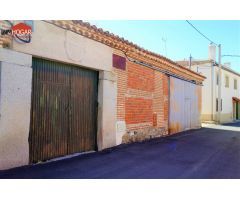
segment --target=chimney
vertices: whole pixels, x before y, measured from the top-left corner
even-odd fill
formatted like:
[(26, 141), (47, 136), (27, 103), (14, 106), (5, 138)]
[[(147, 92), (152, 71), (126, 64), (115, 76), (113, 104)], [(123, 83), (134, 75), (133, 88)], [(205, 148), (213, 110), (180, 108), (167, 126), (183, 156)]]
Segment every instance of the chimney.
[(215, 63), (216, 59), (216, 45), (212, 44), (209, 45), (209, 49), (208, 56), (209, 60), (213, 60)]

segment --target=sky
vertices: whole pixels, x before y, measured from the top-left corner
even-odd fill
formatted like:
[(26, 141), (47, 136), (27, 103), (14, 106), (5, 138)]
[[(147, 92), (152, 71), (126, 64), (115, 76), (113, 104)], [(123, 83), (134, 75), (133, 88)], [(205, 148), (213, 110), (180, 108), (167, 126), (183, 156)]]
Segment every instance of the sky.
[[(185, 59), (189, 59), (190, 53), (193, 59), (208, 59), (208, 47), (210, 42), (203, 37), (184, 20), (89, 20), (90, 23), (120, 36), (144, 48), (167, 57), (175, 61)], [(191, 23), (211, 40), (217, 44), (221, 44), (222, 48), (222, 55), (230, 54), (233, 55), (240, 55), (240, 21), (215, 20), (192, 20)], [(240, 73), (240, 57), (222, 57), (222, 63), (231, 62), (231, 68)]]

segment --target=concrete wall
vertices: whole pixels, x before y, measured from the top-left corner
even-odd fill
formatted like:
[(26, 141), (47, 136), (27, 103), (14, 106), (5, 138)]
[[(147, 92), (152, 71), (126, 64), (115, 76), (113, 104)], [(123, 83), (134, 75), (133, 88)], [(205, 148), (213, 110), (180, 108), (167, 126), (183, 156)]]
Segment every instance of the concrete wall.
[(28, 164), (29, 156), (29, 151), (28, 140), (30, 120), (31, 94), (32, 68), (31, 70), (32, 56), (24, 54), (5, 49), (0, 48), (0, 68), (1, 72), (0, 79), (0, 170), (19, 166)]
[(110, 72), (101, 71), (99, 74), (99, 89), (98, 104), (99, 102), (98, 109), (98, 134), (97, 132), (98, 138), (97, 136), (98, 149), (100, 150), (114, 146), (116, 146), (117, 142), (116, 133), (116, 118), (117, 96), (117, 88), (116, 77), (114, 73)]

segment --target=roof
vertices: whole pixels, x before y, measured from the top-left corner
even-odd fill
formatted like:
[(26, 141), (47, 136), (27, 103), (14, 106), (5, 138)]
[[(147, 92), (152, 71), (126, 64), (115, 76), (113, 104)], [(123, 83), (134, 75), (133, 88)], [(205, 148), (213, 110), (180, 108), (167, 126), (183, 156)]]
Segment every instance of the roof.
[[(223, 65), (222, 64), (222, 69), (223, 69), (238, 76), (240, 77), (240, 74), (237, 72), (228, 67), (226, 67)], [(217, 66), (218, 68), (218, 63), (214, 63), (216, 67)]]
[[(214, 66), (217, 66), (218, 68), (218, 63), (212, 60), (194, 60), (190, 63), (192, 63), (191, 65), (193, 66), (205, 64), (210, 63), (212, 64), (213, 62)], [(226, 67), (223, 63), (222, 68), (223, 69), (238, 76), (240, 76), (240, 73), (237, 72), (228, 67)], [(189, 67), (189, 61), (185, 60), (181, 61), (175, 61), (178, 63), (184, 66), (185, 67)]]
[(206, 77), (198, 73), (186, 68), (170, 59), (158, 54), (145, 49), (127, 40), (102, 29), (98, 28), (94, 25), (90, 25), (90, 23), (84, 22), (80, 20), (44, 20), (47, 22), (70, 31), (77, 33), (83, 36), (102, 43), (109, 46), (113, 48), (121, 51), (127, 56), (134, 58), (152, 65), (163, 69), (175, 74), (182, 76), (190, 80), (194, 80), (200, 84)]
[(239, 102), (240, 102), (240, 99), (236, 97), (232, 97), (232, 100)]
[[(191, 63), (193, 65), (199, 65), (203, 64), (212, 63), (212, 60), (192, 60)], [(184, 60), (182, 61), (176, 61), (177, 63), (185, 67), (188, 67), (189, 65), (189, 60)]]

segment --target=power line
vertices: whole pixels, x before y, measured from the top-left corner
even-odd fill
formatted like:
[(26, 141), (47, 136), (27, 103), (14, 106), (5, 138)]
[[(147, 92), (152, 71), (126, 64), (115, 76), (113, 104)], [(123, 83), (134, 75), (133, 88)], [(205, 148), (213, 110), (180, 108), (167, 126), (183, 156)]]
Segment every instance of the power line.
[(216, 45), (218, 45), (210, 39), (199, 30), (191, 23), (187, 20), (185, 21), (193, 28), (201, 35), (206, 39), (212, 43)]
[[(216, 45), (218, 45), (210, 39), (199, 30), (190, 22), (187, 20), (185, 21), (200, 34), (206, 39), (212, 43)], [(240, 57), (240, 55), (232, 55), (228, 54), (230, 55), (223, 55), (220, 57)]]
[(240, 55), (222, 55), (222, 57), (240, 57)]

